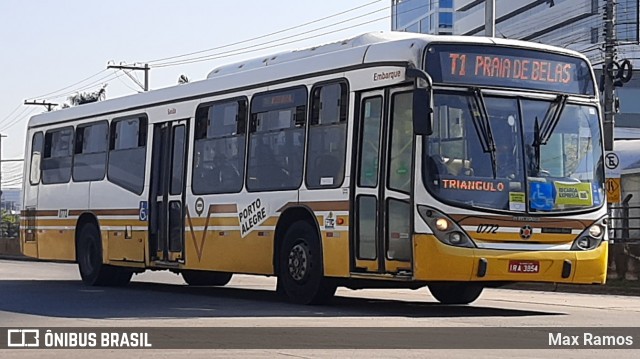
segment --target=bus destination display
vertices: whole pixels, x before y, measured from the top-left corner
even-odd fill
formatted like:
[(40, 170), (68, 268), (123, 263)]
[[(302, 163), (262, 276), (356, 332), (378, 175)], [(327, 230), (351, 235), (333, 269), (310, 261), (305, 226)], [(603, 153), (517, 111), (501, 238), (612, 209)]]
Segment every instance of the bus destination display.
[(559, 82), (564, 84), (568, 84), (576, 80), (572, 78), (572, 74), (575, 74), (575, 64), (551, 61), (545, 61), (523, 58), (518, 58), (495, 55), (488, 55), (457, 53), (449, 53), (449, 57), (450, 75), (454, 77), (484, 77), (502, 79), (516, 79), (526, 81), (537, 81), (554, 83)]
[(458, 46), (454, 48), (448, 45), (436, 45), (431, 48), (427, 56), (427, 70), (436, 82), (485, 86), (526, 88), (530, 89), (565, 92), (589, 95), (593, 94), (593, 85), (587, 65), (584, 61), (578, 58), (543, 52), (510, 48), (467, 46)]

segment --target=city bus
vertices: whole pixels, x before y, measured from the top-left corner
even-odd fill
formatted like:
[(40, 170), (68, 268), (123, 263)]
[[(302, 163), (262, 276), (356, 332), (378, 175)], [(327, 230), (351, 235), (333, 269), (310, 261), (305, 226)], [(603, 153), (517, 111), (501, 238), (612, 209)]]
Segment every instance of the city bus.
[(187, 285), (224, 286), (235, 273), (277, 277), (276, 291), (297, 304), (327, 303), (338, 288), (425, 288), (442, 304), (468, 304), (477, 299), (485, 288), (516, 282), (605, 283), (608, 244), (604, 187), (602, 115), (592, 67), (583, 55), (566, 49), (508, 39), (393, 33), (369, 33), (348, 40), (226, 65), (212, 70), (204, 80), (36, 115), (28, 121), (21, 226), (21, 248), (24, 255), (44, 260), (77, 262), (83, 283), (91, 286), (126, 285), (133, 275), (148, 270), (166, 270), (181, 274)]

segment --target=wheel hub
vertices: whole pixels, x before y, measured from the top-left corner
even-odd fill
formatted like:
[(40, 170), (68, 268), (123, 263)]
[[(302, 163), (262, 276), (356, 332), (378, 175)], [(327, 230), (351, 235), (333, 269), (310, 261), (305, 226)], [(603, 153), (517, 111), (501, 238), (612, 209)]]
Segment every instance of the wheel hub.
[(306, 275), (308, 270), (308, 252), (306, 247), (302, 244), (296, 244), (291, 250), (288, 257), (288, 265), (289, 273), (294, 280), (299, 281), (303, 279)]

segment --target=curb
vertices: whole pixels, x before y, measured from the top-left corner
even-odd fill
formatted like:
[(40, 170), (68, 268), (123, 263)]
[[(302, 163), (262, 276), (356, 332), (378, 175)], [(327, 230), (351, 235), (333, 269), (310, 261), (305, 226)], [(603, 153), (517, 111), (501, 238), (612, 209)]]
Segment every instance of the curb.
[(624, 280), (610, 280), (604, 285), (586, 285), (566, 284), (544, 283), (515, 283), (506, 285), (500, 288), (504, 289), (523, 290), (551, 292), (570, 293), (605, 295), (640, 296), (640, 286), (637, 281), (631, 282)]
[(29, 257), (22, 255), (1, 254), (0, 255), (0, 260), (4, 260), (23, 261), (31, 261), (33, 262), (40, 261), (36, 258)]

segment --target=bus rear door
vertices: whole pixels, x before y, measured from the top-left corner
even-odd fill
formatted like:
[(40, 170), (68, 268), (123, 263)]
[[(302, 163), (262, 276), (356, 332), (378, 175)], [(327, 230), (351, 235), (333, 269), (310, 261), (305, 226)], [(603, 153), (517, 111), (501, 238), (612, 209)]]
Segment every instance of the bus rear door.
[(151, 185), (149, 203), (149, 239), (150, 259), (157, 262), (175, 262), (184, 260), (184, 205), (186, 150), (188, 134), (187, 120), (179, 120), (154, 124), (151, 171)]

